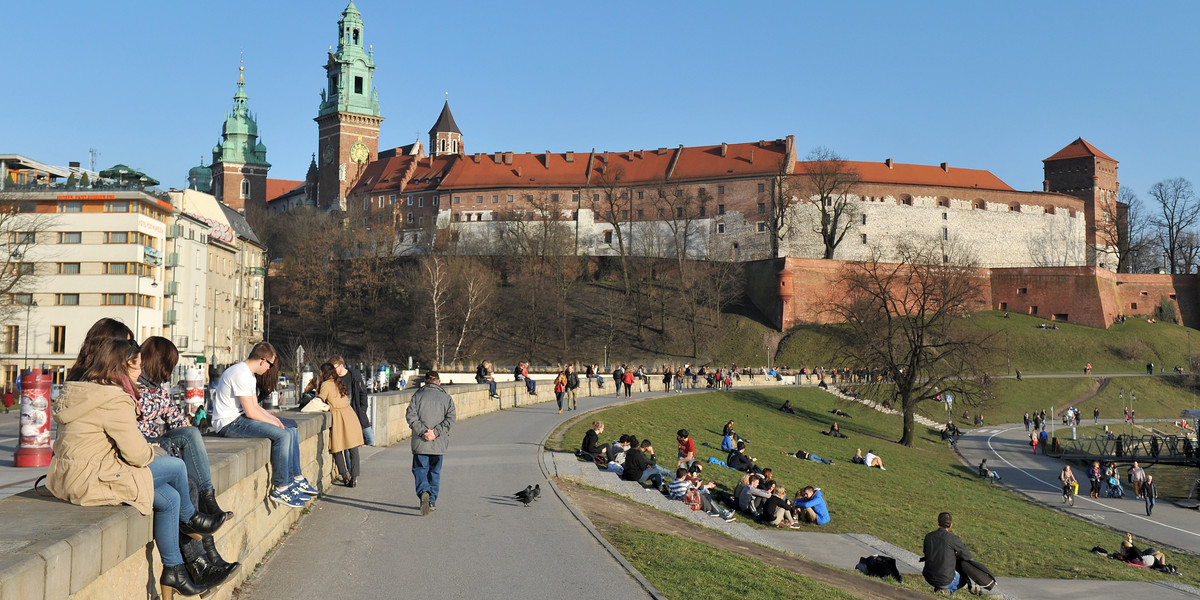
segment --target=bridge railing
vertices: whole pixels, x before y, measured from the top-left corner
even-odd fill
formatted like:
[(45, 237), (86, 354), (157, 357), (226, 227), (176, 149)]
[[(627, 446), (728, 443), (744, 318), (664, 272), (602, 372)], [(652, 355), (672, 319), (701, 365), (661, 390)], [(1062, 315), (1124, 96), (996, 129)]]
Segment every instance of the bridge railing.
[(1095, 437), (1072, 440), (1060, 440), (1060, 458), (1074, 458), (1092, 460), (1139, 460), (1162, 463), (1197, 463), (1200, 459), (1195, 443), (1188, 436), (1170, 435), (1154, 435), (1132, 436), (1124, 434), (1110, 437)]

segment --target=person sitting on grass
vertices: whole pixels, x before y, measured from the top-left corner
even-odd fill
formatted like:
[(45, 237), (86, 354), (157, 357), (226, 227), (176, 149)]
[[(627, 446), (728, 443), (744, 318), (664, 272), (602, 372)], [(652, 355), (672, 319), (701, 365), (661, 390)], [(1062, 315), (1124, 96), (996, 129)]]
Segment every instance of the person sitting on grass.
[(782, 412), (789, 414), (796, 414), (791, 404), (790, 400), (785, 400), (785, 403), (778, 409)]
[(802, 450), (798, 450), (794, 453), (783, 452), (784, 455), (802, 460), (806, 460), (823, 463), (824, 464), (833, 464), (832, 460), (825, 459), (812, 453)]
[(864, 464), (869, 467), (876, 467), (882, 470), (886, 470), (883, 465), (881, 457), (874, 454), (873, 450), (869, 449), (864, 457)]
[(738, 508), (749, 515), (756, 516), (760, 513), (762, 504), (770, 497), (774, 486), (774, 482), (764, 482), (759, 475), (751, 475), (749, 481), (741, 489), (738, 498)]
[(837, 421), (831, 424), (829, 431), (824, 434), (832, 437), (841, 438), (848, 438), (848, 436), (844, 434), (840, 431), (840, 427)]
[[(691, 469), (680, 467), (676, 472), (676, 478), (668, 486), (668, 499), (679, 500), (690, 503), (692, 499), (698, 503), (699, 509), (705, 511), (709, 516), (722, 518), (729, 522), (735, 521), (735, 517), (732, 511), (718, 509), (712, 502), (710, 491), (716, 486), (715, 482), (703, 482), (699, 479), (700, 465), (695, 463)], [(695, 491), (691, 498), (687, 493), (691, 491)]]
[(753, 472), (757, 471), (756, 458), (750, 457), (745, 454), (745, 442), (738, 442), (736, 447), (728, 456), (726, 462), (727, 466), (735, 470), (749, 472)]
[(830, 522), (831, 518), (820, 488), (808, 486), (798, 491), (792, 505), (798, 520), (807, 523), (813, 523), (821, 527)]
[(657, 465), (651, 441), (647, 439), (642, 441), (639, 447), (630, 449), (627, 453), (622, 478), (628, 481), (635, 481), (639, 483), (644, 483), (648, 481), (657, 489), (664, 489), (664, 478), (669, 472)]
[(781, 486), (776, 486), (772, 491), (770, 496), (764, 503), (760, 519), (763, 523), (780, 527), (787, 526), (793, 529), (798, 529), (799, 525), (796, 521), (790, 505), (786, 498), (786, 490)]
[(979, 474), (991, 481), (998, 481), (1002, 479), (997, 472), (991, 469), (987, 465), (987, 459), (983, 458), (978, 468)]
[(603, 422), (597, 420), (592, 422), (592, 428), (585, 433), (581, 447), (581, 451), (589, 455), (596, 461), (607, 461), (610, 444), (599, 444), (599, 435), (603, 433), (605, 426)]

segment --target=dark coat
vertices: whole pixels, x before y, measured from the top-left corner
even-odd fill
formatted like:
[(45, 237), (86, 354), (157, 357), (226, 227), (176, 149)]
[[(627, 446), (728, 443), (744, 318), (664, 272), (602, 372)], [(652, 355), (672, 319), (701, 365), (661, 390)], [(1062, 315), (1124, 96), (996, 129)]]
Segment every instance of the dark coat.
[(361, 372), (354, 367), (346, 365), (348, 373), (342, 380), (343, 386), (347, 391), (351, 407), (357, 415), (361, 428), (371, 427), (372, 424), (368, 416), (368, 395)]

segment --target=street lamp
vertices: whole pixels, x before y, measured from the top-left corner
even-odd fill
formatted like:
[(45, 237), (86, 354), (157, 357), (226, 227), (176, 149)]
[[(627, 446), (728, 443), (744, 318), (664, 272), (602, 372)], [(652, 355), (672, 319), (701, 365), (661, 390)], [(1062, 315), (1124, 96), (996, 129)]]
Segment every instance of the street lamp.
[[(134, 331), (135, 337), (140, 337), (140, 309), (142, 305), (140, 290), (140, 283), (142, 276), (140, 272), (136, 276), (136, 290), (134, 306), (135, 308), (135, 324)], [(158, 286), (157, 280), (153, 280), (151, 287), (156, 289)]]
[(25, 350), (24, 369), (28, 371), (30, 342), (30, 328), (31, 311), (32, 307), (37, 306), (37, 302), (32, 299), (32, 293), (30, 299), (27, 305), (27, 315), (26, 338)]
[(282, 314), (280, 305), (270, 305), (267, 307), (266, 322), (266, 332), (265, 341), (270, 342), (270, 325), (271, 315), (274, 311), (275, 314)]

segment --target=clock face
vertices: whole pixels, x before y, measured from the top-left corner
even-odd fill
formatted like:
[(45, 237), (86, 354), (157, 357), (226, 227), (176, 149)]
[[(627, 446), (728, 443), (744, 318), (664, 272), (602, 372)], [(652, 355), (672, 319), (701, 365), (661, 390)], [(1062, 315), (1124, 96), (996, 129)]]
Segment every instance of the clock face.
[(354, 162), (360, 164), (364, 164), (368, 162), (370, 156), (370, 152), (366, 145), (361, 142), (357, 142), (350, 148), (350, 159)]
[(331, 144), (326, 146), (322, 151), (322, 159), (325, 164), (330, 164), (333, 162), (335, 150)]

